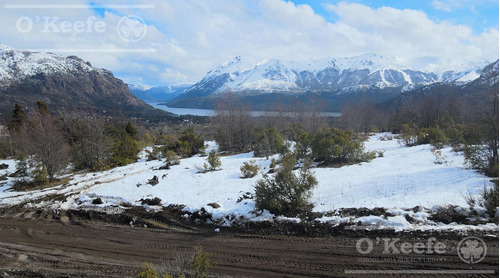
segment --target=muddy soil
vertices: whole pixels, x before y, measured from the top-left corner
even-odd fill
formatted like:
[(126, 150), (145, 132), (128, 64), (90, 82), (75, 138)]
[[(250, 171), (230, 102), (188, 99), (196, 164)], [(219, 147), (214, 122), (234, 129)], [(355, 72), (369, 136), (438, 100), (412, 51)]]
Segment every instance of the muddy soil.
[[(388, 277), (498, 277), (498, 236), (474, 235), (484, 240), (487, 247), (486, 256), (479, 263), (469, 264), (462, 261), (457, 253), (457, 246), (466, 235), (435, 233), (396, 233), (384, 231), (369, 232), (365, 231), (334, 231), (328, 235), (321, 236), (268, 234), (221, 228), (217, 233), (213, 227), (157, 222), (153, 220), (137, 221), (133, 227), (128, 224), (93, 219), (84, 214), (80, 215), (76, 213), (56, 216), (30, 213), (4, 214), (0, 218), (0, 277), (135, 277), (145, 262), (150, 262), (161, 271), (188, 268), (185, 264), (189, 259), (195, 247), (201, 245), (211, 256), (216, 265), (210, 272), (210, 277)], [(417, 243), (426, 244), (433, 237), (432, 243), (438, 242), (444, 244), (439, 255), (433, 250), (433, 254), (401, 253), (401, 241), (413, 246)], [(367, 253), (368, 241), (372, 243), (374, 249)], [(359, 247), (365, 254), (360, 253), (355, 246), (364, 238)], [(401, 240), (392, 245), (390, 238)], [(388, 241), (389, 247), (383, 245)]]

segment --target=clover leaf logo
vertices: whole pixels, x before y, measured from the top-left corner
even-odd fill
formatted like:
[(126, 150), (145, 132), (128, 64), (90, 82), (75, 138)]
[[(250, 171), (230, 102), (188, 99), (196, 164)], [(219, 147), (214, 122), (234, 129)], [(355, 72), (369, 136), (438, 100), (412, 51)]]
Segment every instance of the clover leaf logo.
[(146, 34), (146, 25), (143, 19), (137, 16), (133, 15), (129, 15), (122, 17), (118, 23), (117, 30), (118, 34), (120, 38), (128, 42), (137, 42), (143, 39)]
[(481, 262), (485, 257), (487, 252), (487, 248), (485, 242), (481, 239), (477, 237), (468, 237), (463, 239), (462, 239), (458, 245), (457, 250), (459, 256), (461, 260), (468, 264), (475, 264)]

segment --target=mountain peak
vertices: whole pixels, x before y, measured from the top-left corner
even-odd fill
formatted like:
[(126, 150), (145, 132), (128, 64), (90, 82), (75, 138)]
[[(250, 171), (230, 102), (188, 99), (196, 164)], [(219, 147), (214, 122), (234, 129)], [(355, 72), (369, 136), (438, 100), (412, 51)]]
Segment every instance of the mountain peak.
[(13, 48), (9, 46), (2, 43), (0, 43), (0, 51), (14, 50), (13, 49)]
[(0, 113), (10, 111), (16, 102), (25, 108), (31, 106), (39, 100), (46, 103), (55, 111), (62, 109), (78, 109), (84, 111), (91, 111), (101, 114), (111, 115), (116, 114), (135, 116), (165, 116), (166, 113), (157, 111), (131, 94), (129, 89), (123, 81), (117, 78), (108, 70), (93, 68), (89, 63), (78, 57), (74, 56), (65, 57), (51, 53), (35, 52), (13, 49), (1, 44), (0, 49), (10, 49), (6, 51), (0, 51)]
[[(458, 83), (463, 84), (479, 78), (482, 67), (473, 66), (462, 71), (455, 71), (451, 69), (443, 73), (437, 73), (430, 71), (421, 71), (403, 63), (401, 59), (393, 57), (386, 57), (372, 52), (354, 57), (340, 58), (327, 58), (319, 60), (295, 61), (272, 58), (261, 61), (252, 66), (239, 56), (218, 66), (207, 74), (202, 80), (185, 91), (185, 95), (193, 94), (204, 97), (231, 92), (245, 96), (270, 93), (291, 94), (301, 94), (306, 92), (323, 93), (342, 93), (370, 88), (381, 89), (389, 87), (404, 91), (438, 82)], [(419, 61), (434, 61), (434, 59), (425, 58)]]

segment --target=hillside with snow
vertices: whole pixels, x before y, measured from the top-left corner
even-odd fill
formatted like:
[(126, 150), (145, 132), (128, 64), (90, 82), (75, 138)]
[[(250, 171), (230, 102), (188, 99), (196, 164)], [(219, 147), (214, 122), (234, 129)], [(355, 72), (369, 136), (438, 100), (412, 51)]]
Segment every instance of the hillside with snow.
[[(383, 156), (368, 162), (337, 168), (314, 168), (313, 172), (319, 184), (314, 188), (312, 198), (313, 210), (321, 215), (317, 221), (335, 226), (342, 223), (361, 224), (374, 228), (389, 227), (399, 230), (460, 230), (464, 229), (498, 231), (497, 224), (471, 225), (456, 223), (442, 223), (432, 218), (435, 213), (451, 206), (458, 213), (468, 214), (469, 209), (464, 196), (470, 194), (477, 195), (489, 181), (487, 177), (475, 171), (464, 168), (464, 155), (446, 148), (438, 155), (432, 153), (430, 145), (408, 147), (400, 146), (396, 138), (389, 134), (374, 134), (365, 144), (367, 150), (383, 152)], [(103, 172), (74, 174), (68, 184), (46, 189), (27, 192), (16, 192), (11, 189), (13, 177), (0, 183), (0, 207), (27, 202), (29, 207), (56, 210), (77, 209), (110, 213), (122, 213), (132, 206), (142, 206), (152, 211), (171, 205), (181, 205), (183, 213), (188, 218), (192, 213), (202, 210), (210, 215), (208, 222), (223, 226), (235, 225), (243, 221), (302, 221), (297, 218), (286, 218), (263, 211), (255, 210), (254, 185), (269, 169), (271, 161), (264, 158), (254, 158), (252, 152), (221, 157), (222, 170), (200, 174), (199, 169), (206, 161), (206, 157), (197, 156), (180, 160), (180, 165), (173, 166), (168, 170), (158, 170), (164, 161), (146, 161), (144, 152), (141, 159), (135, 163)], [(388, 215), (347, 216), (336, 213), (345, 208), (378, 208), (384, 208)], [(255, 178), (241, 179), (240, 165), (254, 159), (260, 170)], [(152, 206), (143, 204), (141, 200), (160, 198), (160, 204)], [(9, 163), (9, 169), (0, 170), (0, 175), (14, 171), (14, 161), (0, 161)], [(53, 194), (62, 194), (65, 198), (51, 201), (44, 198)], [(475, 207), (475, 217), (484, 217), (484, 209)], [(147, 182), (154, 176), (159, 177), (159, 183), (153, 186)], [(218, 148), (214, 142), (209, 142), (207, 151)], [(99, 197), (102, 203), (93, 202)]]

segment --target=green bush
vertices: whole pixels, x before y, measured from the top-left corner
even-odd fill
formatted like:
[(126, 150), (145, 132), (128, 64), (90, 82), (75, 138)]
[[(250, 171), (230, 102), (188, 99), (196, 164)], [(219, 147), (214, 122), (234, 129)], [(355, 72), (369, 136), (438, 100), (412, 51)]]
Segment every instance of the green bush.
[(28, 165), (27, 161), (23, 158), (19, 158), (21, 159), (16, 163), (16, 167), (15, 176), (18, 177), (24, 177), (28, 176)]
[(147, 157), (147, 161), (158, 160), (160, 160), (162, 156), (161, 148), (154, 146), (153, 146), (151, 150), (146, 150)]
[(273, 177), (266, 175), (263, 179), (259, 180), (255, 186), (255, 191), (256, 207), (261, 210), (266, 209), (272, 213), (277, 215), (294, 216), (310, 209), (309, 199), (311, 195), (311, 189), (317, 185), (317, 181), (310, 171), (310, 163), (307, 159), (301, 168), (298, 177), (293, 171), (296, 160), (296, 153), (286, 153), (282, 159), (282, 165)]
[(219, 170), (222, 164), (218, 155), (217, 156), (217, 152), (214, 150), (212, 150), (209, 154), (207, 158), (208, 165), (207, 163), (204, 164), (205, 172)]
[(261, 157), (265, 156), (267, 158), (271, 155), (278, 153), (282, 153), (286, 152), (288, 148), (285, 143), (285, 139), (274, 127), (266, 129), (260, 127), (253, 129), (252, 151), (253, 149), (255, 157)]
[(364, 147), (360, 138), (351, 131), (346, 131), (335, 128), (330, 128), (326, 129), (323, 129), (314, 134), (311, 146), (312, 146), (312, 155), (316, 161), (323, 161), (325, 165), (354, 163), (364, 161), (365, 157), (363, 151)]
[(297, 150), (297, 154), (299, 159), (304, 159), (308, 155), (310, 151), (313, 138), (312, 134), (311, 134), (306, 131), (302, 129), (300, 129), (297, 133), (295, 137), (295, 144), (296, 142), (295, 149)]
[(272, 158), (271, 161), (269, 168), (272, 169), (273, 169), (277, 166), (277, 162), (275, 158)]
[(145, 263), (145, 269), (138, 273), (136, 277), (139, 278), (159, 278), (158, 273), (157, 271), (153, 269), (153, 267), (152, 263)]
[(115, 139), (115, 143), (113, 147), (112, 158), (114, 166), (123, 166), (132, 163), (136, 161), (138, 157), (137, 156), (140, 150), (139, 147), (138, 142), (131, 137), (128, 133), (122, 132), (121, 136)]
[(400, 133), (399, 140), (400, 144), (407, 146), (413, 146), (417, 145), (418, 139), (418, 127), (414, 125), (404, 124), (403, 123)]
[(35, 167), (37, 168), (33, 170), (31, 174), (32, 174), (33, 178), (33, 182), (37, 185), (41, 186), (45, 186), (49, 184), (49, 180), (46, 168), (42, 165), (40, 164)]
[(178, 155), (173, 151), (172, 150), (168, 150), (166, 153), (166, 165), (170, 166), (174, 165), (178, 165), (180, 164), (180, 160)]
[(190, 157), (196, 154), (202, 153), (205, 147), (203, 137), (195, 134), (194, 130), (191, 126), (183, 132), (177, 141), (174, 151), (183, 157)]
[(493, 186), (488, 187), (485, 185), (482, 192), (481, 193), (481, 204), (487, 211), (492, 219), (495, 215), (496, 211), (499, 206), (499, 181), (495, 180)]
[(463, 149), (465, 160), (466, 166), (472, 168), (478, 170), (491, 177), (498, 177), (498, 156), (495, 156), (494, 152), (486, 145), (464, 145)]
[(484, 185), (483, 190), (479, 193), (479, 197), (473, 196), (470, 192), (466, 195), (463, 196), (466, 202), (470, 206), (471, 210), (474, 206), (478, 205), (486, 209), (487, 212), (491, 218), (494, 218), (499, 204), (499, 180), (493, 180), (494, 184), (491, 186)]
[(195, 248), (195, 254), (193, 259), (190, 264), (191, 268), (195, 271), (195, 277), (200, 278), (206, 278), (208, 275), (208, 271), (215, 266), (215, 263), (211, 261), (209, 253), (203, 251), (203, 249), (200, 245)]
[(134, 140), (138, 140), (139, 133), (136, 127), (129, 121), (126, 126), (125, 128), (125, 132), (131, 136)]
[(449, 139), (446, 135), (444, 131), (438, 127), (431, 127), (429, 128), (424, 128), (420, 129), (418, 136), (417, 144), (432, 144), (435, 148), (440, 149), (444, 147), (445, 145), (449, 144)]
[(244, 161), (243, 166), (240, 167), (241, 175), (242, 173), (242, 178), (251, 178), (257, 175), (259, 170), (259, 168), (255, 163), (253, 160), (249, 162), (251, 163), (245, 162)]

